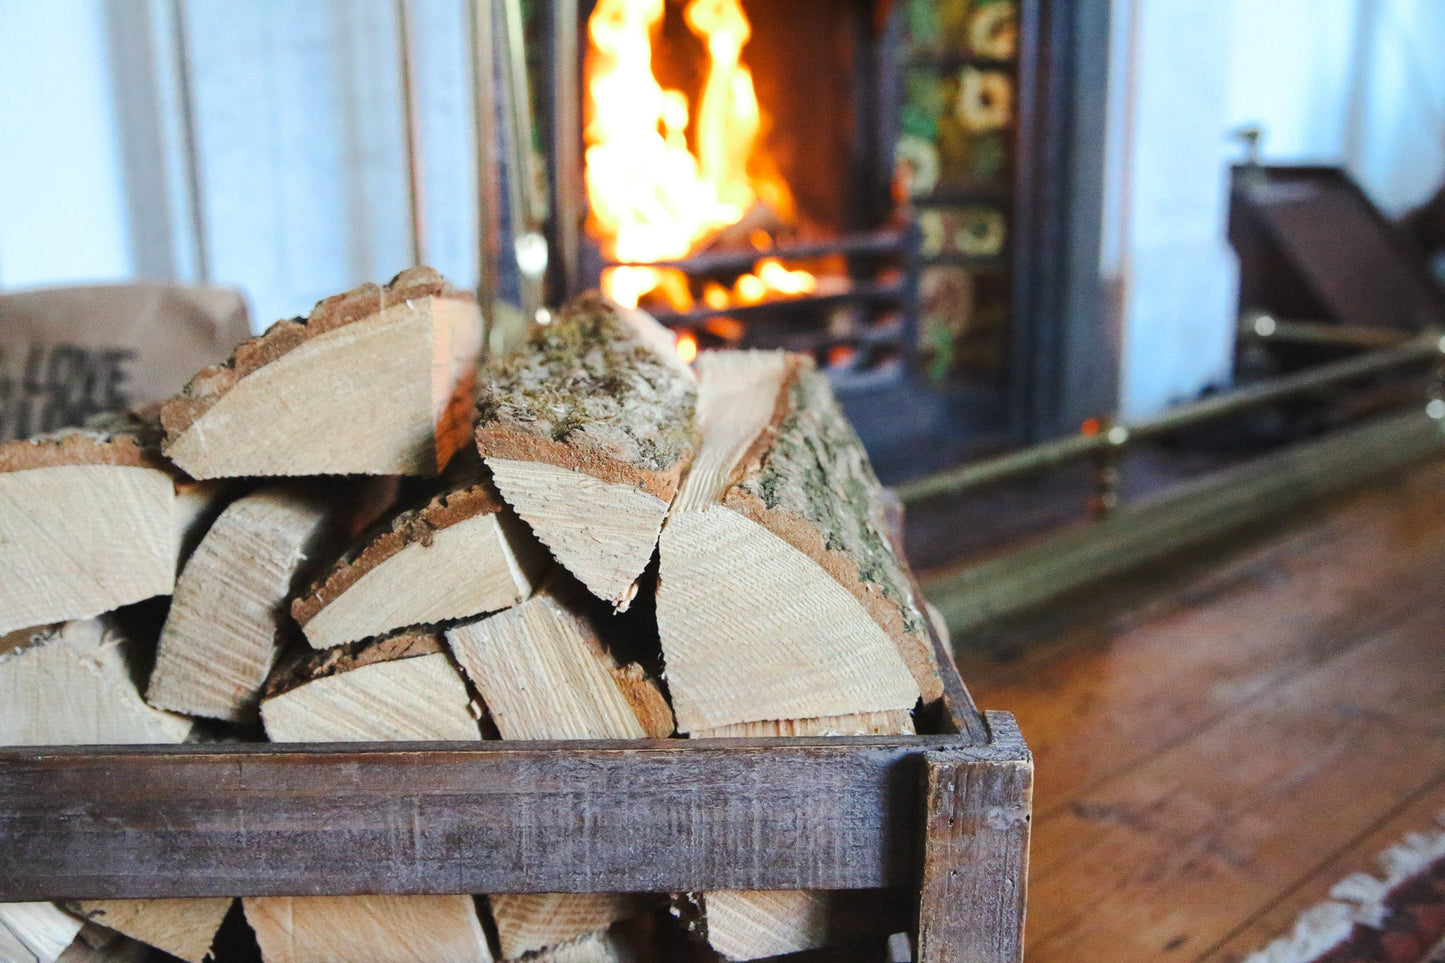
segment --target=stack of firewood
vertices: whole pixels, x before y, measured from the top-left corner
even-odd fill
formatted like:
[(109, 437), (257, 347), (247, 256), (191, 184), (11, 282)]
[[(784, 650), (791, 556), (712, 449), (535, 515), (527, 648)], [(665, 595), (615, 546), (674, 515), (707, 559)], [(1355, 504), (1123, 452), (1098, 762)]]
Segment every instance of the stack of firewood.
[[(423, 267), (321, 302), (307, 319), (280, 322), (193, 381), (155, 413), (0, 447), (0, 744), (163, 743), (260, 735), (277, 742), (911, 734), (915, 708), (942, 693), (928, 633), (888, 534), (881, 489), (822, 377), (805, 358), (772, 352), (703, 354), (694, 369), (678, 360), (669, 334), (648, 317), (587, 295), (532, 332), (518, 351), (481, 367), (482, 321), (475, 302)], [(754, 959), (823, 946), (831, 929), (829, 893), (717, 892), (644, 898), (627, 894), (243, 898), (241, 908), (267, 963), (350, 960), (637, 959), (621, 921), (672, 905), (724, 959)], [(232, 900), (146, 900), (0, 906), (0, 959), (10, 940), (39, 959), (133, 959), (139, 942), (195, 962), (206, 956)]]

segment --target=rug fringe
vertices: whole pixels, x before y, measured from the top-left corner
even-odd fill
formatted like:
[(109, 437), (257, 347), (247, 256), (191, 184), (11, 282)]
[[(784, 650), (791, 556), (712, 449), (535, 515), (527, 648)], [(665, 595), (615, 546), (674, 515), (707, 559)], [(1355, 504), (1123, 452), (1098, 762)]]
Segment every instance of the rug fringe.
[(1381, 873), (1378, 877), (1359, 872), (1340, 881), (1330, 891), (1332, 900), (1313, 907), (1300, 916), (1292, 933), (1275, 941), (1247, 958), (1243, 963), (1308, 963), (1346, 940), (1356, 924), (1374, 928), (1382, 928), (1387, 914), (1386, 897), (1394, 888), (1445, 857), (1445, 811), (1435, 817), (1442, 830), (1434, 833), (1413, 832), (1379, 856)]

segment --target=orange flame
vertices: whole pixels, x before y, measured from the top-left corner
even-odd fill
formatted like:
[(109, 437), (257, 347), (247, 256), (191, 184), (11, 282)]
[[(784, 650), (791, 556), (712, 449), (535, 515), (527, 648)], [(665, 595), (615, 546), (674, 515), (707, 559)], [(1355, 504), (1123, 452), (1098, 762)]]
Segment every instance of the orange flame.
[(698, 343), (696, 337), (689, 332), (683, 332), (677, 336), (676, 345), (676, 350), (679, 357), (684, 363), (690, 364), (696, 359), (698, 352)]
[[(754, 149), (765, 120), (756, 98), (751, 74), (740, 58), (752, 31), (739, 0), (690, 0), (683, 13), (686, 24), (707, 46), (709, 65), (695, 118), (683, 92), (663, 89), (651, 71), (652, 39), (665, 14), (664, 0), (599, 0), (587, 26), (592, 45), (587, 77), (586, 175), (591, 228), (611, 260), (644, 263), (683, 258), (718, 230), (738, 221), (761, 198), (783, 216), (792, 215), (792, 193)], [(602, 279), (604, 291), (621, 303), (633, 307), (646, 295), (660, 296), (680, 311), (693, 307), (692, 295), (681, 271), (624, 266), (607, 269)], [(688, 150), (688, 124), (693, 123), (697, 155)], [(711, 293), (706, 303), (717, 308), (717, 295)]]

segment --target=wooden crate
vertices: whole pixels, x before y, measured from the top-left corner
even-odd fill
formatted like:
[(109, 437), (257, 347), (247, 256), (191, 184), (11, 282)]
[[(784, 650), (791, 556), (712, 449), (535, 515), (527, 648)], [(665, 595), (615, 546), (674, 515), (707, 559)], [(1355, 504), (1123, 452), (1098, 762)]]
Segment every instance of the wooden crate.
[(977, 710), (945, 656), (946, 697), (927, 712), (938, 735), (878, 738), (652, 740), (648, 741), (225, 745), (0, 749), (0, 901), (158, 897), (537, 892), (676, 892), (724, 889), (895, 889), (917, 894), (917, 959), (924, 961), (1016, 961), (1022, 958), (1033, 763), (1011, 715)]

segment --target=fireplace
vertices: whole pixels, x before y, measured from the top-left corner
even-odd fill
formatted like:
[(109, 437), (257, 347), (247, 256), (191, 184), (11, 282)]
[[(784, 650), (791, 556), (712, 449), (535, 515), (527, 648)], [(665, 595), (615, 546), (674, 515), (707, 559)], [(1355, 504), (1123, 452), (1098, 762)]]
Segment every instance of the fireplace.
[(676, 332), (683, 356), (715, 347), (782, 348), (810, 354), (829, 377), (885, 476), (900, 477), (957, 461), (971, 452), (1023, 440), (1037, 420), (1038, 361), (1023, 354), (1041, 339), (1022, 307), (1042, 303), (1033, 292), (1051, 282), (1032, 264), (1019, 265), (1020, 244), (1057, 214), (1034, 205), (1038, 182), (1063, 178), (1067, 164), (1039, 165), (1032, 145), (1067, 99), (1068, 66), (1049, 51), (1071, 49), (1076, 24), (1035, 0), (581, 0), (533, 5), (534, 74), (551, 79), (537, 89), (550, 194), (548, 293), (554, 303), (598, 285), (622, 302), (643, 307)]

